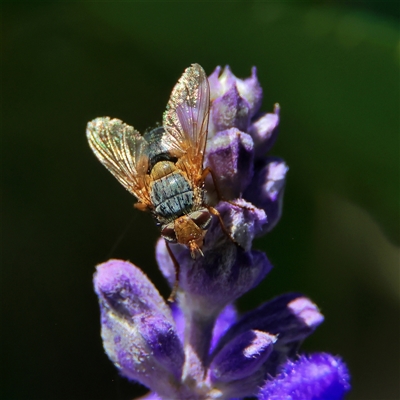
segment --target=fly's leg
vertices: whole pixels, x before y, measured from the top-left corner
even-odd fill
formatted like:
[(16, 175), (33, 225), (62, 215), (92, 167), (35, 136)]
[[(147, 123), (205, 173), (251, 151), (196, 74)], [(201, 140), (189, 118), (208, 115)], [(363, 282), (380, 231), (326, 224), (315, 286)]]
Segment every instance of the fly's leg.
[(167, 301), (171, 303), (175, 302), (176, 295), (179, 287), (180, 266), (170, 247), (169, 242), (165, 241), (168, 253), (174, 265), (175, 271), (175, 279), (172, 291)]
[(216, 191), (218, 199), (218, 200), (222, 200), (223, 199), (220, 192), (217, 184), (216, 183), (216, 179), (214, 174), (211, 168), (210, 167), (206, 167), (203, 171), (199, 179), (199, 186), (200, 186), (204, 183), (207, 176), (208, 175), (210, 174), (212, 178), (214, 187)]
[[(222, 230), (233, 243), (240, 247), (242, 247), (232, 236), (226, 227), (220, 214), (218, 210), (211, 206), (207, 206), (207, 208), (211, 214), (215, 215), (218, 219)], [(208, 174), (211, 174), (215, 190), (216, 190), (217, 194), (219, 200), (223, 200), (223, 199), (219, 191), (213, 171), (208, 167), (204, 169), (199, 181), (200, 184), (203, 184)], [(229, 203), (234, 204), (233, 202), (228, 201)]]
[(230, 233), (227, 229), (218, 210), (217, 211), (214, 207), (208, 206), (207, 207), (207, 208), (211, 214), (215, 215), (218, 219), (222, 230), (233, 243), (242, 248), (242, 246), (232, 237)]
[[(222, 196), (219, 190), (217, 183), (216, 178), (211, 168), (206, 167), (203, 171), (199, 179), (199, 184), (203, 184), (208, 174), (210, 174), (212, 178), (214, 187), (217, 193), (218, 199), (229, 203), (235, 206), (252, 211), (254, 211), (254, 208), (241, 205), (229, 200), (225, 200)], [(207, 206), (210, 213), (218, 217), (221, 227), (223, 231), (231, 241), (239, 247), (243, 248), (232, 236), (226, 227), (220, 214), (218, 210), (211, 206)]]

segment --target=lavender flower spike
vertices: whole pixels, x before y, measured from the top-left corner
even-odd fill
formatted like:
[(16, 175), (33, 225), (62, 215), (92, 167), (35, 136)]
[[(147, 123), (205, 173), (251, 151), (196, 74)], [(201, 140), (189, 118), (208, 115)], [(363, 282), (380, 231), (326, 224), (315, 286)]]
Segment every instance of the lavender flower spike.
[(253, 397), (263, 400), (340, 400), (350, 388), (348, 370), (341, 359), (325, 353), (317, 353), (309, 356), (299, 353), (300, 344), (325, 320), (318, 308), (310, 299), (299, 293), (290, 293), (279, 296), (240, 316), (236, 312), (234, 302), (262, 281), (273, 268), (265, 253), (252, 249), (253, 239), (271, 231), (278, 222), (282, 212), (284, 190), (288, 168), (283, 159), (266, 154), (277, 140), (280, 107), (276, 104), (272, 113), (260, 113), (262, 90), (253, 67), (251, 77), (243, 80), (234, 76), (229, 67), (217, 68), (208, 79), (211, 100), (207, 141), (203, 167), (212, 169), (215, 182), (209, 175), (205, 183), (205, 204), (218, 211), (219, 217), (214, 215), (206, 231), (202, 248), (203, 255), (193, 259), (188, 247), (174, 243), (167, 248), (165, 240), (160, 238), (156, 247), (156, 258), (160, 269), (172, 288), (175, 281), (175, 264), (171, 257), (180, 265), (179, 286), (174, 304), (167, 304), (149, 280), (136, 266), (122, 260), (111, 260), (98, 266), (94, 279), (95, 290), (100, 302), (102, 338), (106, 353), (122, 375), (131, 380), (138, 381), (151, 390), (143, 399), (151, 400), (171, 399), (182, 400), (237, 400)]

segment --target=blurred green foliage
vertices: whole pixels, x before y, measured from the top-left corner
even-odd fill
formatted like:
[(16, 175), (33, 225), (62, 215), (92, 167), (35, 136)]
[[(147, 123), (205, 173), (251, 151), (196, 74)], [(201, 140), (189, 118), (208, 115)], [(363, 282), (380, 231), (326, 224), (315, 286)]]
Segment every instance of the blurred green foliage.
[(156, 268), (153, 253), (158, 232), (149, 216), (132, 210), (133, 199), (99, 163), (89, 151), (84, 133), (86, 122), (104, 114), (119, 118), (143, 131), (160, 120), (172, 87), (186, 66), (198, 61), (210, 74), (216, 65), (229, 64), (238, 77), (247, 77), (255, 64), (264, 92), (263, 111), (271, 111), (275, 102), (281, 103), (281, 135), (272, 153), (284, 157), (290, 167), (282, 220), (272, 233), (256, 242), (268, 255), (276, 267), (267, 279), (238, 303), (244, 311), (284, 291), (301, 290), (317, 302), (327, 320), (305, 344), (304, 349), (341, 354), (351, 369), (353, 389), (348, 399), (398, 399), (399, 343), (399, 34), (398, 29), (399, 5), (395, 2), (362, 2), (355, 4), (255, 2), (172, 2), (80, 3), (4, 3), (2, 7), (2, 186), (3, 190), (2, 285), (2, 351), (0, 399), (131, 399), (145, 390), (122, 379), (103, 353), (99, 332), (99, 313), (91, 282), (94, 265), (111, 257), (128, 259), (142, 267), (166, 297), (169, 289)]

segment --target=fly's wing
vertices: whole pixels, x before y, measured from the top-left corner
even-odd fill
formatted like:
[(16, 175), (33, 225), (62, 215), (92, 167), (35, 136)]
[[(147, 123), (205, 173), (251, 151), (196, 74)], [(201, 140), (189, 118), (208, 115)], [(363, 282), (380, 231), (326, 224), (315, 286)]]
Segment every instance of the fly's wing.
[(163, 117), (163, 123), (166, 133), (162, 139), (172, 155), (178, 158), (184, 157), (189, 173), (193, 179), (202, 172), (203, 161), (208, 129), (208, 125), (210, 101), (210, 93), (208, 80), (204, 70), (199, 64), (193, 64), (186, 69), (172, 91), (167, 107)]
[(146, 175), (148, 167), (147, 143), (143, 137), (132, 127), (124, 123), (118, 119), (111, 119), (107, 117), (93, 119), (88, 123), (86, 133), (89, 144), (94, 153), (101, 163), (116, 177), (118, 181), (142, 203), (151, 206), (149, 193)]

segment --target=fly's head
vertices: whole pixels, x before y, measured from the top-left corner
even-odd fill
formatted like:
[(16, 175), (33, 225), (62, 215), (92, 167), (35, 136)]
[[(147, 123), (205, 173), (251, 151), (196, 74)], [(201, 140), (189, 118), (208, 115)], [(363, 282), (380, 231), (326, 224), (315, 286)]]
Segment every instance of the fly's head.
[(203, 255), (202, 251), (203, 241), (205, 235), (210, 225), (212, 219), (212, 215), (206, 207), (198, 210), (194, 211), (187, 215), (184, 215), (167, 224), (162, 227), (161, 233), (165, 240), (169, 242), (183, 244), (189, 248), (192, 258), (195, 259), (199, 254)]

